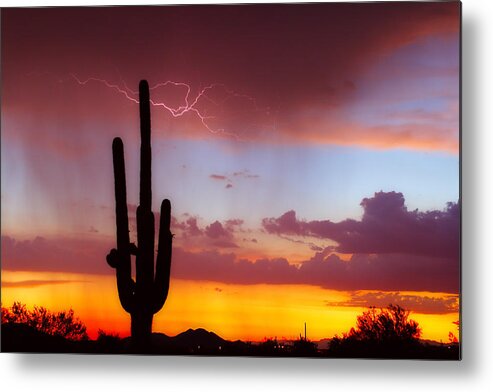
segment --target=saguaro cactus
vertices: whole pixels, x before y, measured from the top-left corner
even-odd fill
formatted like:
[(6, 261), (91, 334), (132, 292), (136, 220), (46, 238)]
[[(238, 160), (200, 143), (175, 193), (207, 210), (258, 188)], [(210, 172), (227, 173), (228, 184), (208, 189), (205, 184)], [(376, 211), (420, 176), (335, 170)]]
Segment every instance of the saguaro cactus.
[[(116, 270), (117, 285), (119, 298), (122, 306), (131, 316), (131, 336), (135, 348), (140, 349), (148, 347), (151, 336), (153, 315), (162, 308), (168, 296), (172, 247), (172, 235), (170, 231), (171, 209), (170, 201), (166, 199), (161, 204), (158, 248), (155, 269), (154, 265), (154, 238), (155, 234), (154, 215), (151, 209), (152, 194), (151, 187), (151, 168), (150, 111), (149, 88), (147, 81), (143, 80), (139, 85), (141, 139), (140, 180), (140, 204), (137, 208), (137, 245), (130, 243), (129, 234), (123, 142), (119, 137), (115, 138), (112, 144), (115, 187), (117, 248), (111, 250), (107, 257), (108, 264)], [(131, 255), (136, 255), (135, 282), (131, 277)]]

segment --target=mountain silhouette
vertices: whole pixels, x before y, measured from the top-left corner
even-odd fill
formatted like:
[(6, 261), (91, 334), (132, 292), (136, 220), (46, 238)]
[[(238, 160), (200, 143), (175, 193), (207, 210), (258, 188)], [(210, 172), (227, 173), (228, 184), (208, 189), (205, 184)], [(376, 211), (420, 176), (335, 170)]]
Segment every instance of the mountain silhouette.
[[(147, 353), (152, 354), (221, 354), (221, 350), (231, 351), (231, 348), (239, 345), (239, 343), (227, 341), (216, 334), (208, 331), (202, 328), (196, 329), (189, 329), (175, 336), (171, 336), (161, 333), (152, 333), (150, 340), (151, 343)], [(131, 347), (131, 337), (121, 338), (121, 345), (124, 350)]]
[(196, 329), (190, 329), (177, 335), (172, 339), (175, 344), (182, 346), (197, 348), (198, 350), (203, 349), (218, 349), (224, 347), (227, 341), (222, 338), (216, 334), (208, 331), (202, 328)]

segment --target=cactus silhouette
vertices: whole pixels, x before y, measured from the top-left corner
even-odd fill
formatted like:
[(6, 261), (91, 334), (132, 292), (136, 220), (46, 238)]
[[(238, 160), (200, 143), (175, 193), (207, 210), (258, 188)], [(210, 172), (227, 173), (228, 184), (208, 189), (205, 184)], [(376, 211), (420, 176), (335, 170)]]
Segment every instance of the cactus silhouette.
[[(131, 316), (131, 330), (132, 342), (135, 349), (145, 349), (149, 347), (152, 330), (152, 316), (162, 308), (168, 296), (172, 247), (172, 235), (170, 231), (171, 209), (170, 201), (166, 199), (161, 204), (158, 248), (155, 268), (154, 265), (154, 252), (155, 232), (154, 215), (151, 209), (152, 194), (151, 187), (151, 133), (149, 87), (147, 81), (142, 80), (139, 85), (140, 124), (141, 129), (140, 184), (140, 204), (137, 208), (137, 245), (130, 243), (129, 234), (123, 142), (119, 137), (115, 138), (112, 144), (115, 187), (117, 248), (111, 250), (107, 257), (108, 264), (116, 270), (117, 285), (119, 298), (122, 306)], [(135, 282), (131, 277), (131, 255), (136, 255)]]

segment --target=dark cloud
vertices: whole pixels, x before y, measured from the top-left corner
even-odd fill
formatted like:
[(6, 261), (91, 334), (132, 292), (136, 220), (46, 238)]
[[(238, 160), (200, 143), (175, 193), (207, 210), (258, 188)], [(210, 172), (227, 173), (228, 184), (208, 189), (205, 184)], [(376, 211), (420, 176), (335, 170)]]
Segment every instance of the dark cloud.
[(403, 194), (395, 192), (378, 192), (371, 198), (366, 198), (361, 202), (364, 212), (361, 221), (349, 219), (336, 223), (329, 220), (315, 221), (304, 221), (297, 219), (295, 211), (289, 211), (278, 218), (269, 218), (263, 219), (263, 226), (269, 233), (304, 236), (310, 236), (332, 240), (338, 242), (337, 251), (343, 253), (382, 254), (408, 254), (444, 258), (459, 259), (459, 236), (460, 232), (459, 221), (460, 216), (458, 203), (448, 203), (445, 209), (441, 211), (436, 210), (424, 212), (416, 210), (410, 211), (406, 208)]
[(172, 275), (177, 278), (199, 280), (207, 280), (219, 282), (245, 284), (272, 283), (270, 284), (296, 283), (296, 267), (290, 264), (284, 259), (279, 259), (269, 260), (265, 259), (254, 262), (244, 259), (238, 259), (234, 253), (220, 253), (216, 251), (208, 251), (192, 253), (188, 252), (181, 248), (174, 249), (174, 262), (172, 266)]
[(223, 254), (217, 251), (189, 252), (177, 247), (174, 252), (173, 276), (185, 279), (207, 280), (241, 284), (301, 284), (314, 285), (329, 289), (344, 290), (419, 291), (458, 293), (459, 285), (459, 266), (451, 260), (412, 255), (354, 255), (348, 262), (329, 252), (320, 252), (310, 259), (298, 265), (291, 264), (285, 259), (262, 259), (255, 261), (237, 258), (234, 253)]
[(237, 248), (235, 236), (235, 232), (242, 231), (241, 227), (244, 221), (240, 219), (230, 219), (223, 222), (216, 221), (208, 225), (204, 228), (199, 226), (199, 218), (185, 213), (186, 220), (182, 221), (172, 217), (172, 221), (171, 230), (177, 235), (178, 245), (182, 239), (187, 240), (189, 245), (192, 241), (193, 244), (202, 248)]
[(444, 314), (457, 312), (459, 308), (458, 303), (459, 299), (457, 295), (450, 295), (443, 297), (424, 296), (404, 294), (397, 292), (355, 292), (348, 301), (340, 302), (326, 301), (327, 306), (369, 307), (374, 307), (381, 308), (386, 307), (390, 304), (399, 305), (404, 308), (418, 313), (431, 314)]
[(234, 242), (233, 230), (235, 226), (231, 224), (224, 226), (218, 221), (215, 222), (207, 226), (204, 231), (206, 236), (214, 240), (212, 244), (217, 247), (222, 248), (235, 248), (239, 246)]
[[(316, 253), (312, 258), (298, 265), (294, 265), (282, 258), (251, 260), (239, 258), (233, 253), (222, 253), (216, 250), (193, 252), (187, 251), (179, 246), (173, 247), (172, 277), (195, 280), (207, 280), (227, 283), (248, 284), (301, 284), (314, 285), (330, 289), (345, 290), (420, 291), (458, 293), (460, 276), (459, 264), (451, 259), (413, 255), (353, 255), (349, 261), (343, 261), (328, 250)], [(90, 240), (85, 241), (68, 239), (50, 240), (39, 237), (28, 241), (18, 241), (11, 237), (2, 236), (1, 252), (3, 269), (21, 271), (52, 271), (103, 274), (113, 274), (114, 270), (106, 264), (106, 254), (114, 246), (113, 242)], [(225, 248), (236, 246), (233, 242), (229, 243), (217, 225), (211, 225), (220, 235), (213, 239)]]
[(279, 237), (290, 242), (291, 242), (308, 246), (312, 251), (319, 252), (324, 250), (324, 248), (309, 241), (304, 241), (299, 239), (295, 239), (288, 236), (279, 235)]
[(349, 261), (343, 261), (337, 256), (326, 252), (317, 252), (314, 257), (302, 264), (299, 271), (303, 281), (307, 283), (340, 290), (372, 290), (395, 291), (422, 291), (456, 293), (459, 289), (460, 270), (458, 262), (452, 259), (431, 257), (418, 255), (390, 254), (371, 255), (357, 254), (353, 255)]
[[(259, 140), (265, 136), (269, 142), (282, 135), (289, 140), (317, 142), (331, 134), (326, 120), (315, 127), (306, 123), (306, 108), (326, 115), (345, 104), (358, 88), (353, 82), (383, 58), (398, 49), (427, 37), (454, 35), (458, 43), (460, 6), (458, 2), (398, 2), (394, 3), (366, 3), (231, 5), (139, 7), (77, 7), (6, 9), (2, 14), (2, 38), (4, 53), (2, 65), (2, 107), (8, 114), (20, 109), (29, 113), (37, 121), (14, 129), (35, 144), (59, 153), (78, 156), (98, 148), (88, 134), (97, 130), (83, 132), (76, 119), (107, 120), (132, 119), (134, 105), (128, 101), (124, 102), (100, 82), (81, 87), (67, 75), (74, 74), (106, 78), (118, 84), (123, 77), (128, 86), (137, 86), (142, 74), (142, 64), (146, 64), (145, 73), (151, 84), (166, 80), (188, 81), (193, 87), (192, 96), (197, 93), (198, 87), (218, 82), (241, 94), (225, 96), (224, 91), (211, 92), (210, 99), (222, 105), (213, 105), (205, 99), (200, 103), (207, 106), (211, 126), (215, 129), (225, 129), (242, 138)], [(196, 116), (183, 116), (178, 127), (168, 126), (166, 134), (193, 136), (207, 131)], [(406, 130), (403, 134), (405, 140), (397, 146), (415, 143), (421, 136)], [(168, 111), (159, 111), (159, 123), (169, 125), (172, 119)], [(57, 76), (48, 81), (46, 77), (25, 77), (34, 71), (42, 76), (47, 69)], [(53, 118), (57, 119), (58, 127), (40, 125)], [(429, 140), (438, 138), (442, 130), (434, 130)], [(375, 130), (369, 129), (365, 134), (375, 138)], [(339, 142), (337, 136), (324, 142)], [(20, 112), (15, 124), (24, 117)], [(353, 144), (361, 139), (353, 136)], [(115, 63), (121, 76), (115, 72)]]
[(243, 220), (239, 219), (231, 219), (227, 220), (222, 223), (216, 220), (216, 221), (208, 225), (203, 229), (198, 226), (198, 217), (189, 217), (184, 221), (173, 220), (172, 225), (175, 229), (180, 230), (185, 237), (194, 237), (205, 236), (212, 239), (224, 238), (229, 239), (233, 239), (233, 233), (243, 224)]
[[(291, 5), (207, 6), (140, 7), (23, 9), (6, 9), (4, 17), (5, 42), (19, 42), (20, 48), (5, 48), (15, 56), (8, 56), (7, 70), (18, 64), (21, 72), (34, 60), (46, 70), (66, 70), (71, 73), (76, 66), (90, 70), (96, 67), (94, 59), (111, 60), (113, 64), (122, 64), (122, 74), (139, 71), (143, 62), (148, 63), (147, 71), (148, 75), (158, 75), (166, 71), (168, 77), (179, 79), (185, 73), (198, 77), (205, 75), (213, 81), (235, 82), (250, 90), (262, 90), (261, 98), (281, 95), (287, 97), (291, 107), (296, 101), (306, 105), (307, 99), (325, 102), (338, 87), (334, 82), (335, 77), (344, 81), (343, 89), (352, 78), (345, 77), (351, 72), (368, 66), (380, 56), (403, 45), (411, 43), (424, 36), (458, 31), (458, 4), (446, 3), (352, 4), (348, 3)], [(57, 60), (56, 55), (61, 48), (65, 49), (63, 62)], [(117, 31), (106, 21), (110, 19), (121, 28)], [(141, 38), (146, 36), (148, 45), (141, 45)], [(303, 78), (292, 78), (303, 70)], [(196, 64), (200, 64), (200, 72), (196, 71)], [(38, 39), (32, 40), (35, 32)], [(171, 35), (163, 35), (164, 30)]]
[(279, 234), (304, 235), (308, 235), (307, 230), (303, 226), (303, 222), (298, 221), (296, 217), (296, 213), (294, 210), (290, 210), (278, 218), (264, 218), (261, 223), (268, 233)]
[[(171, 229), (176, 236), (176, 240), (175, 244), (181, 245), (183, 240), (189, 246), (194, 247), (198, 247), (202, 249), (225, 248), (238, 248), (235, 237), (237, 232), (242, 232), (247, 231), (242, 228), (244, 221), (240, 219), (229, 219), (222, 222), (216, 221), (206, 226), (199, 225), (200, 218), (196, 216), (191, 216), (188, 212), (181, 215), (186, 219), (180, 220), (172, 216)], [(160, 217), (157, 213), (156, 221)]]

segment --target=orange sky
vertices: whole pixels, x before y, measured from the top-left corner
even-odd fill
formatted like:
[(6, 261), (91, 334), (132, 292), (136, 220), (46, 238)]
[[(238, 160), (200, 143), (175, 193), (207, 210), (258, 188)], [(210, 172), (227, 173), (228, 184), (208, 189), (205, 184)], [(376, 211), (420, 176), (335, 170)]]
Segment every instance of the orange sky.
[[(342, 291), (326, 290), (314, 286), (302, 285), (237, 285), (214, 282), (173, 279), (171, 283), (169, 297), (163, 309), (155, 316), (153, 330), (173, 336), (189, 328), (205, 328), (229, 340), (259, 341), (266, 337), (295, 338), (303, 331), (304, 322), (307, 323), (308, 339), (317, 340), (346, 332), (355, 325), (357, 315), (361, 314), (366, 308), (342, 306), (327, 306), (327, 301), (334, 303), (347, 301), (350, 294)], [(2, 271), (2, 306), (10, 306), (15, 301), (20, 301), (30, 307), (37, 305), (56, 311), (72, 307), (80, 319), (86, 324), (90, 337), (95, 338), (100, 328), (108, 332), (118, 332), (122, 337), (129, 334), (130, 318), (121, 307), (117, 295), (115, 277), (109, 276), (79, 274)], [(457, 335), (456, 326), (451, 323), (459, 319), (458, 312), (443, 314), (428, 314), (412, 313), (410, 317), (418, 322), (423, 331), (422, 338), (447, 342), (449, 330)], [(433, 293), (434, 297), (441, 298), (446, 294)], [(67, 281), (59, 284), (47, 283), (54, 281)], [(32, 281), (46, 282), (37, 286)], [(12, 282), (22, 282), (17, 286)], [(420, 293), (424, 296), (431, 293)]]

